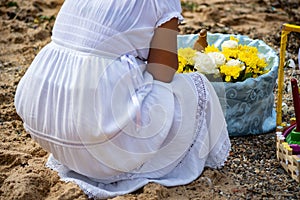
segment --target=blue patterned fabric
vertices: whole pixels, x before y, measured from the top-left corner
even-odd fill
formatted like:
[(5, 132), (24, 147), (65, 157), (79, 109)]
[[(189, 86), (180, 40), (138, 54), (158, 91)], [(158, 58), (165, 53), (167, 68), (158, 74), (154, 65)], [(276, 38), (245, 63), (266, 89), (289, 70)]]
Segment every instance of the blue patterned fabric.
[[(277, 54), (274, 50), (261, 40), (254, 40), (242, 35), (233, 35), (238, 39), (240, 44), (248, 45), (257, 47), (260, 53), (261, 53), (267, 58), (269, 72), (256, 78), (249, 78), (242, 82), (231, 83), (219, 82), (212, 82), (223, 108), (228, 126), (228, 129), (230, 136), (240, 136), (267, 133), (274, 130), (276, 126), (276, 115), (274, 103), (274, 93), (273, 93), (276, 83), (279, 59)], [(189, 35), (178, 35), (178, 48), (193, 47), (194, 42), (198, 39), (198, 34), (191, 34)], [(209, 45), (214, 44), (219, 49), (224, 40), (229, 40), (230, 34), (217, 34), (208, 33), (207, 40)]]

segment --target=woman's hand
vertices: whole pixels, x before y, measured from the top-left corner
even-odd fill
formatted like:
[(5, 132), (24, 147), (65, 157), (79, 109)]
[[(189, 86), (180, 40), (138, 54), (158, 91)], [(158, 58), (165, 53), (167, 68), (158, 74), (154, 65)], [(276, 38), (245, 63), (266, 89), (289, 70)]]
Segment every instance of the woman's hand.
[(148, 58), (147, 71), (153, 75), (154, 79), (164, 82), (171, 82), (175, 73), (176, 73), (178, 66), (177, 46), (178, 24), (178, 18), (173, 18), (156, 29), (154, 35), (152, 39)]

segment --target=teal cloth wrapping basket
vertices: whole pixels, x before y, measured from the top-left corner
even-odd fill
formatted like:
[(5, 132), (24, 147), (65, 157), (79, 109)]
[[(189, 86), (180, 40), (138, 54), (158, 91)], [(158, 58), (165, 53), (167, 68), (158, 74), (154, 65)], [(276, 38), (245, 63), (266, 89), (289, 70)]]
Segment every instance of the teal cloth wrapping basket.
[[(257, 47), (260, 53), (264, 54), (268, 64), (267, 68), (271, 71), (256, 78), (249, 78), (242, 82), (231, 83), (221, 82), (211, 82), (218, 96), (224, 112), (228, 128), (229, 136), (241, 136), (267, 133), (273, 131), (276, 127), (276, 115), (274, 101), (274, 90), (277, 78), (279, 59), (277, 54), (274, 50), (261, 40), (254, 40), (242, 35), (232, 35), (239, 40), (239, 44), (242, 44)], [(226, 40), (229, 40), (231, 34), (208, 33), (207, 40), (209, 45), (213, 44), (220, 49), (221, 44)], [(178, 35), (178, 48), (192, 47), (199, 36), (196, 34), (191, 34), (187, 35)]]

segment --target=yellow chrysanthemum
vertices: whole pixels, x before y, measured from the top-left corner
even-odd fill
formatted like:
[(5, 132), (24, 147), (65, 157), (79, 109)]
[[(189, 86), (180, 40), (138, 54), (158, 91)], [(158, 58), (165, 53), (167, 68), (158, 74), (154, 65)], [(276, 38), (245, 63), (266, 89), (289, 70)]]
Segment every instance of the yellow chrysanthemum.
[(233, 41), (239, 42), (239, 40), (233, 36), (230, 36), (230, 40), (235, 40)]
[(178, 60), (179, 64), (177, 72), (180, 73), (189, 73), (193, 71), (194, 70), (190, 69), (190, 66), (194, 66), (195, 63), (194, 58), (196, 54), (197, 51), (191, 48), (180, 48), (178, 51)]
[(184, 60), (185, 58), (187, 62), (186, 64), (190, 65), (194, 65), (194, 58), (196, 54), (197, 51), (191, 48), (180, 48), (178, 51), (178, 55), (184, 58)]
[(250, 54), (246, 52), (240, 52), (238, 56), (238, 59), (242, 62), (244, 62), (246, 66), (248, 66), (252, 68), (256, 68), (258, 59), (258, 57), (252, 54)]
[(259, 59), (257, 63), (257, 66), (261, 67), (259, 68), (263, 68), (267, 67), (268, 64), (267, 63), (265, 60), (266, 59)]
[(224, 55), (227, 61), (228, 60), (233, 59), (237, 59), (238, 57), (239, 51), (238, 49), (228, 48), (224, 48), (222, 52)]
[(225, 75), (225, 80), (226, 82), (230, 82), (232, 78), (235, 79), (237, 79), (240, 75), (240, 73), (243, 69), (239, 66), (232, 66), (222, 65), (220, 68), (220, 72)]
[(205, 49), (205, 51), (203, 52), (207, 53), (216, 52), (220, 52), (220, 50), (216, 47), (213, 45), (208, 45)]
[(177, 72), (179, 73), (183, 73), (184, 71), (184, 67), (186, 66), (187, 62), (187, 60), (183, 57), (179, 55), (178, 56), (178, 68)]
[(253, 72), (253, 69), (250, 67), (246, 67), (245, 74), (248, 74)]

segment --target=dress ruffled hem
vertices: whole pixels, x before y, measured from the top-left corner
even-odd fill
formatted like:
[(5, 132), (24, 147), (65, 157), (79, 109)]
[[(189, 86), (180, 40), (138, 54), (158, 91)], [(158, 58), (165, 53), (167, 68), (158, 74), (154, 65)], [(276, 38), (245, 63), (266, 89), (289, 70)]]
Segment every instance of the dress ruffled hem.
[(194, 73), (189, 77), (193, 80), (198, 96), (198, 101), (196, 121), (196, 136), (194, 142), (181, 160), (171, 172), (159, 178), (149, 178), (149, 172), (146, 179), (143, 173), (138, 174), (128, 173), (122, 174), (126, 177), (119, 181), (107, 183), (97, 181), (70, 170), (65, 166), (59, 163), (51, 154), (46, 165), (46, 166), (58, 172), (62, 180), (68, 182), (74, 182), (91, 198), (102, 199), (114, 197), (119, 195), (123, 195), (134, 191), (151, 182), (154, 182), (166, 186), (175, 186), (188, 184), (198, 178), (203, 171), (204, 167), (218, 168), (224, 165), (230, 150), (230, 141), (227, 133), (226, 126), (223, 127), (222, 132), (215, 146), (212, 150), (212, 152), (208, 152), (206, 156), (201, 157), (199, 153), (204, 145), (202, 139), (208, 136), (208, 128), (205, 124), (207, 123), (206, 118), (206, 111), (208, 104), (209, 90), (206, 89), (203, 77), (199, 74)]
[(165, 15), (157, 22), (156, 27), (156, 28), (169, 21), (173, 18), (177, 18), (179, 21), (179, 23), (182, 22), (184, 18), (183, 17), (180, 13), (176, 12), (171, 12), (173, 13), (168, 13)]

